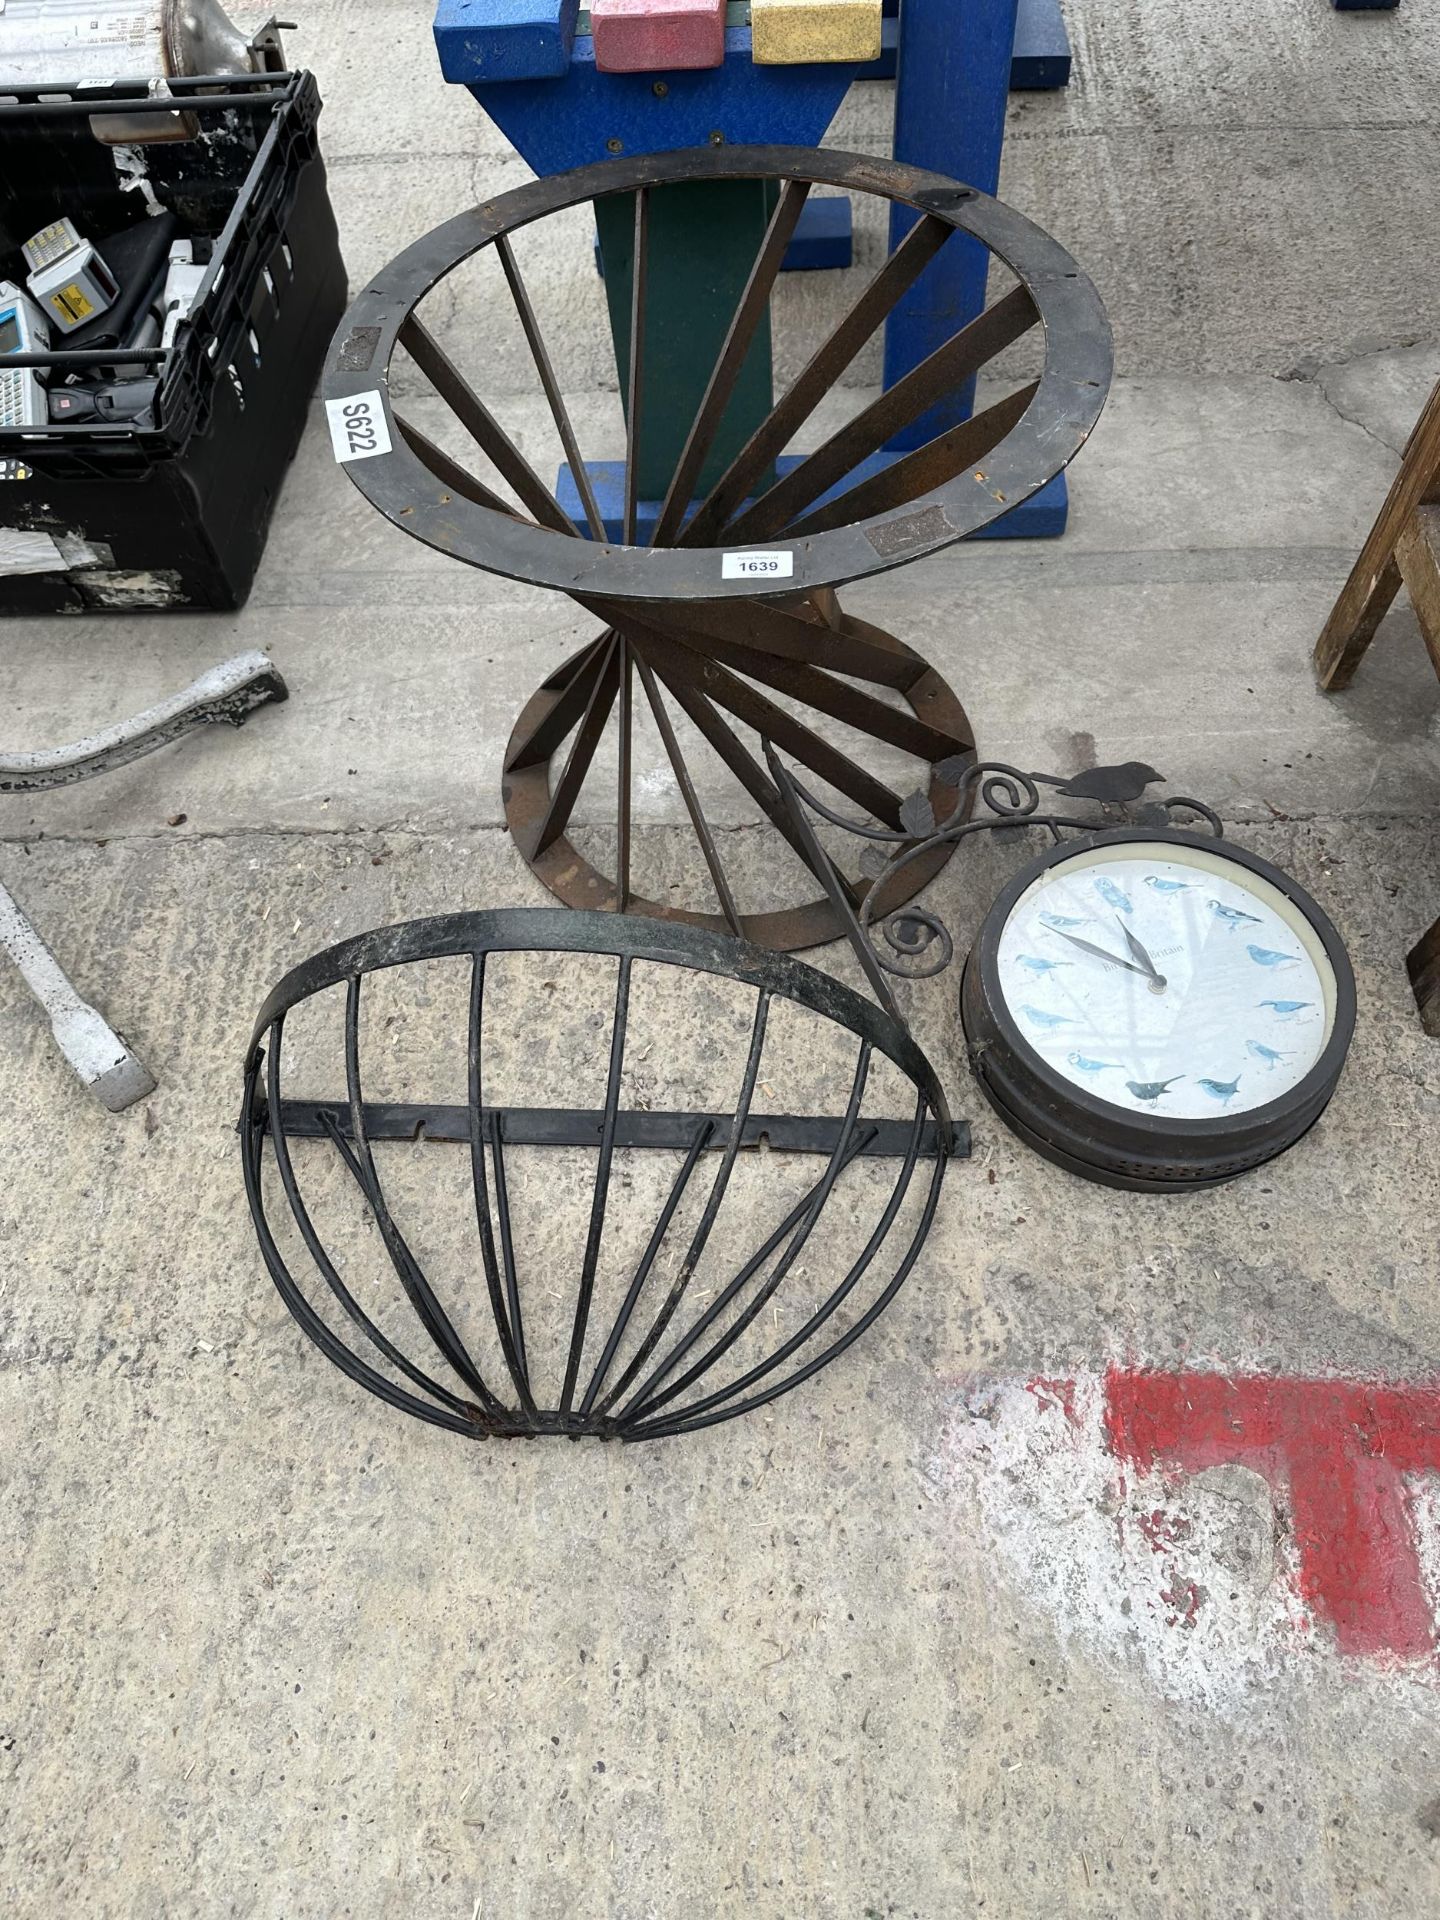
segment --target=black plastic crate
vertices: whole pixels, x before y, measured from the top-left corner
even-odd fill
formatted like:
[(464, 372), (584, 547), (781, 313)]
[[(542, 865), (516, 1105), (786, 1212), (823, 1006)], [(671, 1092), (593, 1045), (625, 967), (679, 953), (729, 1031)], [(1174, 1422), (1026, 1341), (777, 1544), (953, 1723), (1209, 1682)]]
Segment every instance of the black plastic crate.
[[(0, 612), (237, 608), (249, 593), (281, 483), (297, 448), (327, 345), (345, 309), (348, 288), (316, 132), (321, 100), (313, 75), (298, 73), (169, 82), (174, 98), (157, 108), (142, 83), (132, 87), (13, 89), (0, 114), (0, 268), (15, 279), (19, 245), (45, 224), (67, 213), (88, 238), (146, 221), (153, 203), (175, 212), (182, 233), (214, 242), (203, 288), (170, 350), (149, 356), (160, 383), (152, 412), (135, 421), (0, 430), (0, 527), (50, 535), (61, 557), (53, 571), (0, 574)], [(134, 147), (146, 184), (126, 188), (115, 146), (96, 139), (91, 117), (158, 112), (176, 137)], [(97, 365), (142, 362), (144, 354), (113, 348), (91, 354)], [(63, 367), (68, 343), (58, 342), (48, 357)]]

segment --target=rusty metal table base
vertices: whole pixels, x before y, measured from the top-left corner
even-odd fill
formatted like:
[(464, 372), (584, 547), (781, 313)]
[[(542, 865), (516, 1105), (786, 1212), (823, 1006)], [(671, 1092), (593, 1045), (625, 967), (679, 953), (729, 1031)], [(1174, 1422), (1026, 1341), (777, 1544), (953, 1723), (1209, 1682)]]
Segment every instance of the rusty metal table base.
[[(963, 706), (948, 685), (917, 654), (877, 628), (843, 614), (832, 594), (818, 594), (790, 609), (766, 603), (609, 609), (613, 623), (539, 688), (519, 717), (507, 748), (503, 794), (508, 826), (531, 871), (569, 907), (631, 912), (728, 931), (775, 950), (800, 950), (843, 936), (846, 924), (825, 895), (790, 909), (744, 913), (675, 732), (674, 715), (683, 714), (808, 869), (814, 864), (764, 763), (761, 741), (772, 740), (866, 812), (899, 830), (902, 797), (768, 695), (776, 691), (868, 737), (902, 749), (927, 766), (930, 801), (942, 818), (956, 802), (956, 789), (936, 773), (936, 764), (973, 755), (973, 737)], [(708, 872), (718, 912), (680, 908), (646, 897), (632, 886), (632, 726), (638, 699), (660, 736)], [(580, 853), (566, 832), (578, 794), (608, 726), (619, 735), (618, 823), (615, 874), (604, 875)], [(949, 845), (910, 865), (885, 897), (886, 912), (927, 885), (954, 851)], [(857, 911), (875, 882), (843, 874), (840, 881)], [(899, 693), (906, 707), (886, 704), (871, 688)]]
[[(973, 535), (1035, 495), (1080, 448), (1102, 406), (1112, 367), (1109, 331), (1096, 292), (1066, 252), (1033, 225), (967, 185), (899, 163), (813, 149), (720, 147), (630, 157), (528, 184), (458, 216), (394, 259), (355, 301), (333, 347), (323, 387), (340, 458), (359, 488), (400, 529), (460, 561), (564, 594), (603, 623), (597, 637), (532, 696), (508, 744), (504, 788), (507, 819), (522, 855), (547, 887), (570, 906), (681, 919), (782, 949), (809, 946), (840, 936), (845, 920), (828, 896), (771, 912), (741, 910), (674, 724), (698, 735), (821, 885), (764, 761), (768, 741), (886, 828), (904, 829), (902, 798), (827, 736), (834, 724), (919, 762), (906, 788), (928, 785), (933, 818), (949, 817), (960, 780), (973, 755), (972, 733), (957, 697), (915, 652), (839, 607), (835, 586), (885, 571)], [(512, 243), (512, 234), (571, 207), (605, 201), (631, 234), (625, 380), (626, 482), (621, 544), (611, 542)], [(653, 199), (722, 181), (762, 181), (774, 207), (646, 542), (638, 538), (639, 451), (656, 362), (692, 344), (684, 317), (649, 295)], [(877, 197), (918, 217), (755, 430), (743, 435), (730, 420), (745, 368), (769, 337), (771, 293), (799, 218), (816, 184)], [(454, 337), (438, 339), (417, 311), (431, 290), (463, 262), (488, 250), (504, 278), (501, 307), (486, 324), (519, 323), (584, 512), (574, 520), (456, 362)], [(927, 268), (965, 248), (989, 248), (1011, 284), (892, 387), (854, 412), (795, 464), (776, 465)], [(704, 857), (714, 899), (676, 909), (647, 898), (632, 886), (632, 736), (637, 704), (653, 718)], [(619, 738), (615, 872), (603, 875), (568, 836), (578, 797), (610, 726)], [(397, 352), (448, 412), (441, 436), (468, 445), (458, 458), (392, 403), (391, 374)], [(938, 844), (883, 882), (873, 907), (899, 906), (942, 868), (952, 849)], [(945, 403), (982, 373), (1006, 390), (957, 425)], [(913, 449), (876, 472), (873, 457), (903, 434)], [(869, 883), (844, 875), (852, 908), (867, 900)]]

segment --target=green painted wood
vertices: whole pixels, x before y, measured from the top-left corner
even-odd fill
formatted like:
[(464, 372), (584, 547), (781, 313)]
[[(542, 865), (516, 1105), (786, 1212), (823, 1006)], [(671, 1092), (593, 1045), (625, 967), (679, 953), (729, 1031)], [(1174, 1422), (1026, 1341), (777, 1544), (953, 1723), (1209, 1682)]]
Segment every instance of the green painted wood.
[[(664, 496), (765, 233), (777, 192), (772, 182), (740, 181), (674, 183), (651, 191), (643, 389), (638, 455), (640, 499), (655, 500)], [(768, 314), (758, 329), (698, 483), (702, 494), (719, 478), (773, 405), (771, 328)], [(621, 395), (626, 393), (628, 379), (634, 196), (617, 194), (594, 203)]]

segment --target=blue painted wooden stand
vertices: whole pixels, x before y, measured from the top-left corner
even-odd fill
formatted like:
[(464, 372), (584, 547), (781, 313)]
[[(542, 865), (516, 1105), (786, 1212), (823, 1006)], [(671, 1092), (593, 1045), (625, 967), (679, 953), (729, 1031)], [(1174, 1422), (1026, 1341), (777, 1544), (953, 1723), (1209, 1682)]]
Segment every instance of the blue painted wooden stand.
[[(435, 22), (436, 43), (446, 78), (464, 85), (538, 175), (548, 175), (611, 157), (713, 143), (817, 145), (852, 82), (868, 69), (858, 64), (755, 65), (746, 8), (731, 8), (723, 66), (657, 75), (600, 73), (574, 0), (440, 0)], [(1017, 15), (1026, 6), (1028, 31), (1053, 45), (1057, 0), (903, 0), (898, 27), (895, 157), (959, 178), (993, 194), (998, 184), (1006, 105), (1017, 48)], [(979, 244), (957, 235), (892, 315), (886, 329), (885, 380), (891, 386), (984, 307), (987, 256)], [(1050, 537), (1064, 532), (1068, 504), (1063, 475), (978, 537)], [(894, 457), (968, 417), (974, 400), (971, 382), (917, 423), (889, 449)], [(590, 465), (610, 539), (620, 538), (619, 489), (606, 462)], [(896, 208), (892, 222), (892, 247), (916, 218)], [(573, 477), (561, 469), (561, 499), (578, 507)], [(819, 200), (811, 219), (839, 222), (830, 201)]]

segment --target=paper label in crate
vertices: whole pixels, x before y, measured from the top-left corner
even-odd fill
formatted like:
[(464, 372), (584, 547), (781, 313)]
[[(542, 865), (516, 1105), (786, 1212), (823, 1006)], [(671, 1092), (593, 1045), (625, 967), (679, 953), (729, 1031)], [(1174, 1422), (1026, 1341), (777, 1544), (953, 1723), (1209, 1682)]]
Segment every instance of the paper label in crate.
[(335, 460), (340, 463), (347, 463), (391, 453), (392, 443), (380, 393), (376, 390), (343, 398), (331, 399), (325, 403)]
[(794, 556), (792, 551), (735, 551), (724, 553), (722, 560), (722, 579), (782, 579), (794, 577)]

